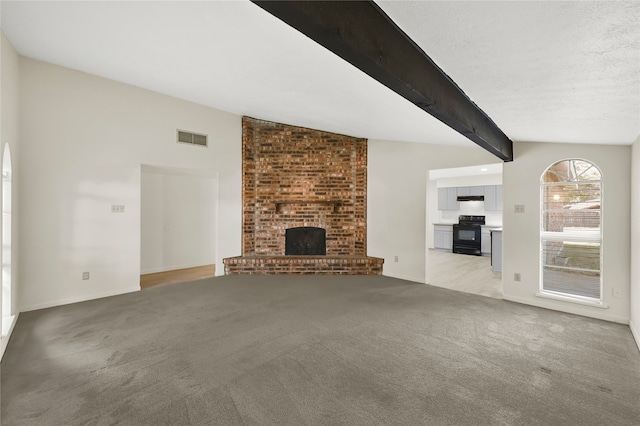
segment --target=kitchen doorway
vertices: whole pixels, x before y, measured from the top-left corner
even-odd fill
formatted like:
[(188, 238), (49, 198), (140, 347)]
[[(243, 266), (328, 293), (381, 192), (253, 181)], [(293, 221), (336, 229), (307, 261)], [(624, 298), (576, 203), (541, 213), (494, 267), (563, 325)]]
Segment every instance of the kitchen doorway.
[[(427, 177), (426, 260), (426, 282), (431, 285), (496, 298), (502, 298), (502, 273), (496, 270), (497, 264), (492, 266), (492, 255), (502, 257), (500, 252), (491, 253), (491, 238), (495, 231), (502, 230), (502, 163), (497, 163), (464, 167), (430, 170)], [(481, 255), (460, 254), (453, 252), (454, 225), (458, 226), (461, 217), (481, 218), (485, 222), (481, 225)]]

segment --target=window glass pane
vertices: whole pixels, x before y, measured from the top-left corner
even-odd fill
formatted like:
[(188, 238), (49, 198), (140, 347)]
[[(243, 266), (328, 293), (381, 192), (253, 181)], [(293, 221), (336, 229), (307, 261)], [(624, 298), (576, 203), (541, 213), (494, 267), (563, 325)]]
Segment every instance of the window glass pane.
[(561, 293), (574, 296), (587, 297), (600, 300), (600, 272), (593, 272), (592, 274), (564, 271), (548, 267), (543, 268), (544, 290)]
[(556, 163), (548, 168), (544, 175), (542, 180), (546, 183), (555, 182), (569, 182), (593, 180), (601, 180), (601, 175), (599, 170), (590, 163), (580, 160), (566, 160)]
[(600, 299), (600, 244), (586, 243), (578, 243), (551, 241), (543, 241), (542, 257), (543, 261), (543, 290), (558, 292), (585, 297)]
[(584, 161), (578, 160), (573, 160), (573, 165), (575, 173), (575, 179), (580, 181), (593, 180), (601, 180), (601, 175), (599, 170), (594, 166), (590, 163)]
[(565, 295), (601, 299), (601, 174), (596, 166), (581, 160), (564, 160), (549, 167), (541, 179), (541, 290)]
[(600, 270), (600, 244), (587, 242), (559, 241), (542, 241), (542, 252), (543, 266), (547, 267), (557, 267), (563, 269), (571, 268), (585, 270), (591, 272)]
[(548, 168), (543, 177), (543, 182), (567, 182), (571, 181), (570, 176), (570, 166), (569, 161), (563, 161), (556, 163), (549, 168)]
[(573, 229), (600, 228), (600, 182), (592, 183), (568, 184), (564, 185), (560, 184), (543, 186), (542, 191), (542, 229), (546, 231), (561, 232)]

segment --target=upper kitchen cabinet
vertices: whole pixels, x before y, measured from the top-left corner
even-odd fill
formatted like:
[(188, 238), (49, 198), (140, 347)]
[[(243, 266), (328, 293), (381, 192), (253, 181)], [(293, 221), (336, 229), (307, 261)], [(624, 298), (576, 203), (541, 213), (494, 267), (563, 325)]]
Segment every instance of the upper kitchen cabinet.
[(502, 185), (491, 185), (489, 186), (484, 186), (484, 211), (503, 211)]
[(458, 187), (457, 190), (457, 195), (460, 196), (483, 196), (484, 194), (484, 186), (467, 186), (463, 187)]
[(450, 187), (448, 188), (438, 188), (438, 210), (445, 211), (458, 211), (457, 192), (458, 188), (454, 187)]

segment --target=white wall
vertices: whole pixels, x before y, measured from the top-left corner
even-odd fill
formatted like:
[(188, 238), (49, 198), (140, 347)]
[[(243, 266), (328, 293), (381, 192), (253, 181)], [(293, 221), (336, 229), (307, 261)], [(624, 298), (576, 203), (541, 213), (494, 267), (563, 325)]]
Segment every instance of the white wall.
[[(241, 224), (241, 121), (239, 116), (61, 67), (20, 57), (20, 97), (21, 179), (19, 187), (22, 215), (19, 229), (21, 240), (19, 269), (21, 282), (20, 305), (23, 311), (132, 291), (139, 289), (140, 260), (140, 202), (141, 164), (214, 171), (219, 173), (219, 218), (217, 264), (222, 264), (221, 258), (240, 255)], [(177, 128), (209, 135), (209, 149), (175, 143)], [(111, 204), (124, 204), (125, 213), (110, 213)], [(81, 279), (83, 270), (91, 272), (91, 279), (85, 282)]]
[[(0, 97), (1, 101), (0, 108), (0, 154), (4, 153), (5, 145), (9, 145), (12, 162), (12, 267), (11, 275), (12, 291), (12, 313), (0, 312), (0, 315), (18, 314), (17, 298), (20, 290), (19, 280), (20, 276), (16, 265), (18, 261), (18, 250), (20, 238), (18, 231), (19, 214), (18, 203), (18, 191), (17, 187), (19, 183), (21, 170), (19, 166), (20, 151), (18, 122), (19, 94), (19, 72), (18, 68), (19, 56), (3, 32), (0, 30), (0, 51), (1, 55), (0, 62)], [(1, 342), (0, 353), (4, 353), (12, 328), (10, 328), (9, 333)], [(0, 301), (0, 311), (3, 305)], [(0, 155), (0, 164), (3, 159)]]
[(630, 296), (630, 327), (637, 343), (640, 349), (640, 222), (640, 134), (632, 147), (632, 155), (631, 206), (631, 273)]
[(204, 172), (163, 168), (143, 165), (141, 181), (141, 273), (145, 274), (212, 264), (216, 261), (217, 194), (218, 184), (216, 176), (210, 176)]
[[(427, 252), (426, 232), (427, 222), (427, 188), (428, 170), (486, 164), (496, 161), (495, 157), (470, 142), (468, 147), (459, 147), (430, 144), (404, 143), (375, 140), (370, 140), (368, 144), (368, 164), (367, 255), (384, 258), (383, 275), (419, 282), (427, 282), (426, 260)], [(430, 206), (437, 203), (437, 195), (430, 187)], [(394, 263), (394, 256), (399, 256), (399, 261)]]
[[(631, 150), (629, 146), (610, 146), (575, 144), (514, 143), (514, 161), (503, 166), (503, 197), (504, 201), (503, 224), (503, 276), (504, 298), (510, 300), (557, 310), (625, 323), (629, 320), (630, 274), (630, 212)], [(603, 299), (607, 309), (542, 298), (535, 295), (539, 288), (539, 261), (540, 197), (539, 186), (542, 173), (553, 163), (567, 158), (579, 158), (587, 160), (598, 166), (603, 174), (602, 216), (603, 220)], [(514, 213), (514, 204), (525, 204), (525, 213)], [(521, 273), (522, 282), (514, 282), (513, 277), (515, 272)], [(620, 297), (615, 299), (612, 295), (614, 285), (620, 292)]]

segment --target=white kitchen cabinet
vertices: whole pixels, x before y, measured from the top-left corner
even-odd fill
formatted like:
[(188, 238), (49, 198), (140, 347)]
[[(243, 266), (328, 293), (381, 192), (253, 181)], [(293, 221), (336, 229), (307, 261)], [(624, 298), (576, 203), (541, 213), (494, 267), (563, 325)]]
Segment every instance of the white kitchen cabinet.
[(467, 186), (463, 187), (457, 187), (457, 196), (480, 196), (484, 195), (484, 186)]
[(496, 211), (496, 186), (494, 185), (484, 186), (484, 211)]
[(502, 190), (502, 185), (490, 185), (488, 186), (484, 186), (484, 211), (503, 211)]
[(452, 250), (453, 238), (453, 225), (434, 225), (434, 248), (439, 249), (448, 250)]
[(438, 188), (438, 210), (446, 210), (447, 202), (447, 188)]
[(447, 210), (450, 211), (457, 211), (459, 210), (459, 206), (457, 200), (457, 188), (453, 187), (449, 188), (445, 188), (447, 189)]
[(438, 188), (438, 210), (445, 211), (458, 211), (457, 192), (458, 188), (454, 187), (448, 188)]
[(482, 255), (490, 255), (491, 253), (491, 232), (490, 228), (483, 227), (482, 229), (481, 238), (481, 251)]
[(434, 248), (439, 249), (443, 249), (444, 247), (444, 232), (435, 230), (434, 233)]

